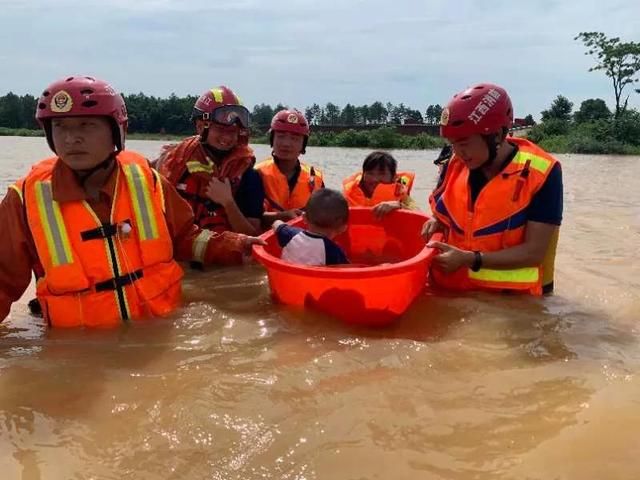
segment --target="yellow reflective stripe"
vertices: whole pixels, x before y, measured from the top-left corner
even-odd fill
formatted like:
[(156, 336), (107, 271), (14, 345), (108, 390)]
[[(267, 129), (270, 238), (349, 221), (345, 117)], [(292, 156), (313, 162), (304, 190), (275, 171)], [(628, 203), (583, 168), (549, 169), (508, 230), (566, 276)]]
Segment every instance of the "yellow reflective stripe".
[(47, 244), (51, 258), (53, 266), (58, 266), (73, 263), (73, 257), (67, 232), (58, 203), (53, 200), (51, 182), (36, 182), (35, 187), (38, 209), (43, 226)]
[(14, 184), (9, 186), (9, 188), (10, 188), (17, 192), (20, 198), (21, 202), (25, 202), (23, 200), (22, 189), (17, 186), (17, 185)]
[(210, 230), (203, 230), (195, 237), (192, 250), (193, 251), (192, 256), (193, 261), (204, 263), (206, 251), (209, 240), (213, 234)]
[(138, 165), (125, 165), (124, 170), (130, 192), (135, 214), (137, 228), (142, 241), (155, 239), (159, 238), (156, 216), (148, 182), (140, 166)]
[(539, 269), (536, 267), (527, 267), (518, 269), (506, 270), (480, 269), (477, 273), (469, 269), (469, 278), (480, 281), (509, 283), (534, 283), (538, 281), (539, 277)]
[(159, 190), (161, 199), (161, 204), (163, 213), (167, 212), (166, 211), (166, 208), (164, 191), (162, 183), (162, 179), (160, 175), (156, 170), (152, 170), (152, 172), (156, 180), (157, 185), (159, 186)]
[(519, 152), (513, 160), (514, 164), (525, 164), (529, 160), (531, 161), (530, 166), (534, 169), (539, 171), (544, 174), (545, 174), (551, 165), (552, 162), (544, 158), (525, 152)]
[(214, 166), (210, 164), (204, 164), (200, 162), (196, 161), (190, 161), (186, 163), (187, 170), (191, 173), (202, 173), (213, 174)]
[(222, 89), (218, 88), (210, 89), (215, 101), (219, 103), (223, 103), (223, 93)]

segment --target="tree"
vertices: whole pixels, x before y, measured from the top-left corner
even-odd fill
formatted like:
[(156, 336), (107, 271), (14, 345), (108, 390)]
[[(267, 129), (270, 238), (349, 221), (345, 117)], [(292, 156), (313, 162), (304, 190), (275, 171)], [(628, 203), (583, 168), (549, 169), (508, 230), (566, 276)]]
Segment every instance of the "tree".
[(309, 123), (314, 125), (319, 123), (321, 115), (321, 110), (320, 106), (315, 102), (311, 107), (307, 107), (305, 111), (305, 115)]
[(354, 106), (348, 103), (343, 109), (340, 115), (340, 123), (344, 125), (354, 125), (356, 122), (356, 110)]
[(616, 104), (615, 115), (616, 119), (627, 107), (629, 95), (622, 101), (624, 91), (627, 86), (638, 81), (635, 77), (640, 70), (640, 43), (634, 42), (621, 42), (619, 37), (608, 38), (603, 32), (581, 32), (574, 39), (580, 39), (589, 50), (584, 54), (596, 56), (598, 63), (588, 71), (602, 70), (612, 81)]
[(443, 109), (443, 107), (438, 104), (437, 104), (433, 106), (434, 124), (439, 124), (442, 115)]
[(531, 114), (528, 114), (524, 119), (525, 123), (527, 126), (531, 125), (535, 125), (536, 122)]
[(611, 117), (611, 113), (603, 99), (589, 99), (582, 102), (579, 110), (574, 113), (574, 121), (577, 123), (583, 123), (591, 121), (603, 120), (607, 120)]
[(388, 113), (388, 111), (381, 102), (377, 101), (369, 106), (369, 116), (371, 121), (378, 124), (385, 123)]
[(368, 105), (363, 105), (359, 107), (356, 107), (356, 123), (364, 125), (368, 124), (370, 121), (370, 109)]
[(1, 98), (2, 102), (0, 104), (0, 125), (10, 128), (22, 128), (23, 126), (21, 98), (10, 91), (8, 94)]
[(340, 117), (340, 108), (336, 105), (330, 102), (326, 104), (325, 111), (327, 123), (331, 125), (335, 125), (339, 123)]
[(559, 95), (553, 102), (549, 110), (545, 110), (541, 112), (543, 122), (552, 119), (556, 119), (568, 122), (571, 120), (571, 114), (574, 103), (570, 102), (565, 96)]
[(252, 124), (261, 127), (265, 127), (269, 125), (275, 113), (270, 105), (262, 103), (258, 105), (255, 105), (251, 116), (251, 120)]
[(415, 124), (421, 124), (423, 123), (423, 119), (422, 115), (419, 110), (407, 109), (404, 120), (404, 123)]
[(425, 115), (425, 119), (428, 124), (433, 125), (435, 122), (434, 110), (434, 106), (433, 105), (429, 105), (426, 110)]

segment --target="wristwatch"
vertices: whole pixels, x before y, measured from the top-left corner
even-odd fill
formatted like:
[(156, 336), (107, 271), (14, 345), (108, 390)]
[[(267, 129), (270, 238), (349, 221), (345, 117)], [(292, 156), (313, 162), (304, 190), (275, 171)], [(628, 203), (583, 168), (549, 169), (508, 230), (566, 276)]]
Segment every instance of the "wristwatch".
[(474, 261), (470, 269), (475, 272), (479, 271), (482, 267), (482, 255), (480, 251), (474, 251), (474, 257), (475, 255)]

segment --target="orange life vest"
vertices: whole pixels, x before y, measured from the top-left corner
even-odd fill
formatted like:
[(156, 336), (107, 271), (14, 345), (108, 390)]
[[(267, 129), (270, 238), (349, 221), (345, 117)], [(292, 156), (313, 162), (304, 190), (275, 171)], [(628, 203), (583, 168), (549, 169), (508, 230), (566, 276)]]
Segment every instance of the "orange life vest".
[[(465, 250), (490, 252), (512, 247), (524, 243), (527, 219), (526, 211), (534, 195), (540, 190), (557, 161), (550, 155), (529, 141), (511, 136), (508, 141), (518, 146), (518, 152), (505, 169), (487, 183), (473, 205), (468, 184), (469, 170), (461, 159), (454, 155), (449, 162), (443, 183), (432, 194), (429, 199), (432, 211), (439, 221), (447, 227), (447, 242), (451, 245)], [(497, 270), (482, 268), (477, 272), (464, 267), (448, 275), (433, 267), (431, 276), (436, 284), (455, 290), (496, 289), (520, 291), (540, 296), (544, 286), (553, 282), (553, 267), (557, 235), (552, 239), (544, 264), (523, 268)]]
[(246, 145), (239, 145), (230, 152), (219, 168), (208, 155), (200, 142), (200, 136), (194, 136), (188, 138), (179, 144), (169, 145), (164, 147), (157, 162), (158, 171), (168, 179), (176, 188), (180, 195), (188, 201), (194, 211), (195, 223), (202, 228), (217, 232), (223, 232), (231, 229), (226, 213), (223, 207), (207, 198), (205, 193), (212, 176), (222, 180), (229, 179), (234, 195), (245, 171), (253, 166), (255, 159), (252, 149)]
[(265, 192), (265, 212), (283, 211), (295, 209), (301, 209), (305, 207), (309, 198), (313, 192), (323, 187), (323, 175), (318, 169), (300, 162), (301, 171), (294, 189), (290, 192), (288, 181), (286, 177), (280, 170), (272, 157), (270, 157), (255, 166), (261, 176)]
[(37, 280), (36, 293), (45, 317), (53, 327), (114, 327), (122, 322), (147, 316), (161, 316), (171, 313), (180, 302), (183, 271), (173, 259), (173, 247), (164, 216), (164, 198), (160, 178), (143, 157), (133, 152), (123, 151), (117, 155), (116, 180), (110, 222), (104, 225), (86, 201), (57, 202), (53, 199), (52, 174), (57, 158), (49, 158), (35, 165), (24, 181), (24, 199), (27, 221), (34, 240), (43, 275)]
[(381, 202), (390, 201), (404, 201), (410, 196), (415, 177), (414, 172), (405, 172), (397, 173), (394, 179), (391, 183), (385, 184), (381, 183), (377, 185), (371, 197), (367, 197), (361, 188), (360, 183), (362, 179), (362, 173), (360, 172), (349, 177), (343, 181), (343, 192), (347, 201), (350, 206), (374, 206)]

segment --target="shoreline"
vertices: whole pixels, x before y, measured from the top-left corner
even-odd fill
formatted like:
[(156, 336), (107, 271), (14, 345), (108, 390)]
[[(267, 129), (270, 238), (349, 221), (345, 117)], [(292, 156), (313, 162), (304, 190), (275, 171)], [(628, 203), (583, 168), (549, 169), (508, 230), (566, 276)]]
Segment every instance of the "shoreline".
[[(366, 145), (365, 142), (352, 142), (347, 138), (321, 133), (311, 137), (309, 147), (355, 148), (393, 150), (439, 150), (444, 144), (441, 138), (424, 135), (412, 136), (399, 135), (395, 133), (385, 138), (385, 144)], [(632, 145), (626, 145), (627, 151), (623, 153), (617, 152), (587, 153), (573, 151), (560, 143), (565, 148), (558, 148), (557, 136), (555, 140), (549, 145), (545, 145), (545, 139), (538, 143), (540, 147), (552, 154), (578, 154), (608, 156), (640, 156), (640, 148)], [(185, 138), (189, 135), (164, 134), (156, 133), (132, 133), (127, 135), (127, 139), (142, 141), (159, 141), (176, 142)], [(44, 133), (40, 130), (20, 129), (13, 129), (0, 127), (0, 137), (44, 137)], [(267, 135), (252, 137), (250, 143), (263, 145), (270, 143)]]

